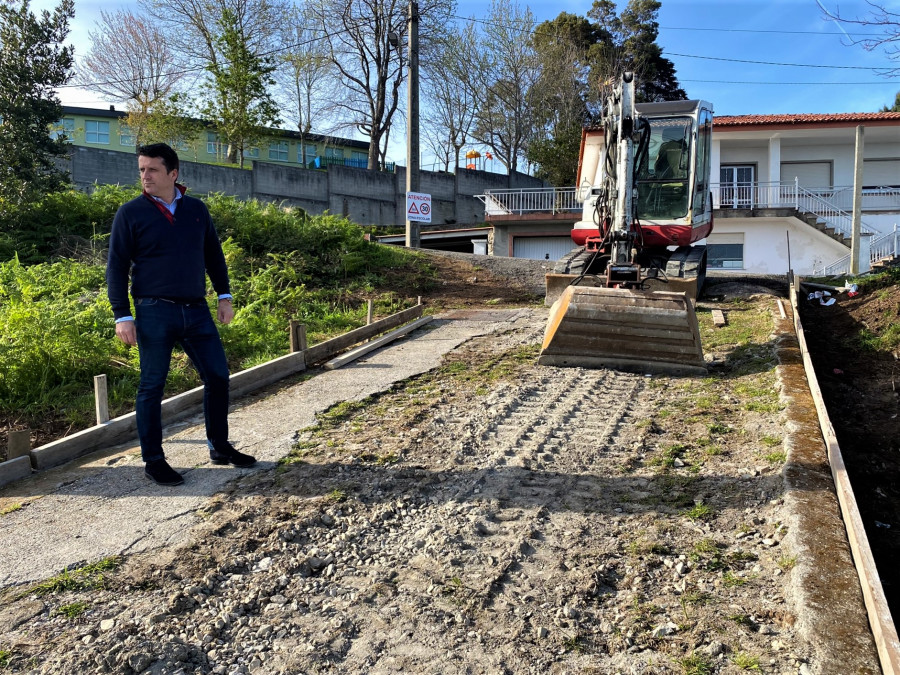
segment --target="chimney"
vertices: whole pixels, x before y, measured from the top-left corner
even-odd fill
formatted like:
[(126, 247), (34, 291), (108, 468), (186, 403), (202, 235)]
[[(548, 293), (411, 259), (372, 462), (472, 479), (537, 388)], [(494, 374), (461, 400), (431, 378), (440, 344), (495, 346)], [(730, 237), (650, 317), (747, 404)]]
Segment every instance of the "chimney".
[(115, 111), (115, 107), (114, 105), (110, 105), (109, 108), (110, 111)]

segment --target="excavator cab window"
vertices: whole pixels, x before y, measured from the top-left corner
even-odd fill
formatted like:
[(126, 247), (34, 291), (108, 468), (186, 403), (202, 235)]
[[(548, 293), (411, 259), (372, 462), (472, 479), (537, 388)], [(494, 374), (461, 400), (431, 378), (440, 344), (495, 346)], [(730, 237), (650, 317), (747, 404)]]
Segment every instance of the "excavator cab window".
[(636, 187), (638, 193), (637, 214), (639, 219), (657, 220), (682, 218), (687, 215), (690, 195), (692, 119), (688, 117), (649, 118), (650, 134), (646, 154), (639, 159)]

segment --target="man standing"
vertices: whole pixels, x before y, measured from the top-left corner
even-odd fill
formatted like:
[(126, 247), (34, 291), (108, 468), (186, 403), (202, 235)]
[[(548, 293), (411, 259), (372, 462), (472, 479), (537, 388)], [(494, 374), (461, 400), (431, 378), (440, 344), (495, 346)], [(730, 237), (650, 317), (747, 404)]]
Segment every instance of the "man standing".
[[(207, 208), (200, 200), (186, 195), (184, 186), (176, 183), (180, 164), (175, 150), (163, 143), (141, 146), (138, 150), (138, 164), (143, 194), (120, 207), (113, 221), (107, 265), (108, 294), (116, 321), (116, 336), (126, 344), (139, 346), (141, 376), (135, 405), (138, 432), (146, 475), (160, 485), (179, 485), (185, 481), (166, 461), (162, 445), (161, 401), (174, 345), (179, 342), (204, 381), (204, 411), (209, 451), (212, 463), (248, 467), (255, 463), (255, 458), (237, 451), (228, 441), (229, 372), (224, 350), (205, 298), (207, 274), (218, 296), (217, 319), (226, 325), (234, 318), (226, 264), (219, 239)], [(132, 317), (128, 295), (129, 272), (135, 312)]]

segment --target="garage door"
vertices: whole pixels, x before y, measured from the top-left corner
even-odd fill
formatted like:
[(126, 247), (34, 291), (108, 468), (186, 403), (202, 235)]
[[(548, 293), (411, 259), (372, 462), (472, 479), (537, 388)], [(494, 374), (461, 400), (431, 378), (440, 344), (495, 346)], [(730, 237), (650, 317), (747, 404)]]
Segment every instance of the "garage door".
[(513, 257), (557, 261), (576, 246), (570, 236), (559, 237), (515, 237), (513, 243)]
[(791, 181), (797, 178), (800, 186), (806, 188), (828, 188), (832, 186), (832, 168), (830, 162), (789, 162), (781, 164), (781, 177), (783, 181)]

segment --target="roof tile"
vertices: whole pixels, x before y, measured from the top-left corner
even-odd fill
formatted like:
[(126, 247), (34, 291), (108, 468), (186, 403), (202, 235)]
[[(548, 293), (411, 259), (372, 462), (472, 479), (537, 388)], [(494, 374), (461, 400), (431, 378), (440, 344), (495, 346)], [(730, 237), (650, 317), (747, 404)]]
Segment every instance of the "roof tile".
[(868, 113), (844, 113), (822, 114), (817, 113), (797, 114), (752, 115), (718, 116), (714, 117), (714, 127), (736, 126), (781, 125), (825, 123), (823, 124), (865, 122), (880, 121), (895, 121), (900, 122), (900, 112), (870, 112)]

